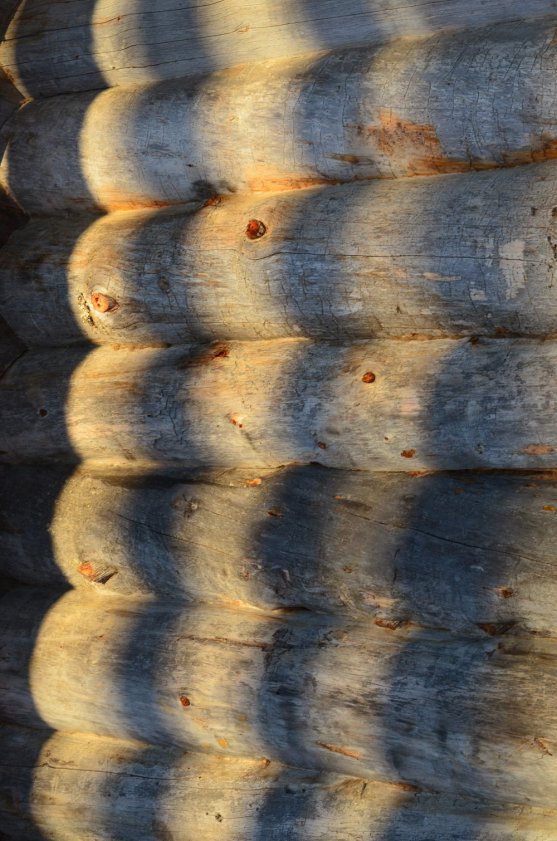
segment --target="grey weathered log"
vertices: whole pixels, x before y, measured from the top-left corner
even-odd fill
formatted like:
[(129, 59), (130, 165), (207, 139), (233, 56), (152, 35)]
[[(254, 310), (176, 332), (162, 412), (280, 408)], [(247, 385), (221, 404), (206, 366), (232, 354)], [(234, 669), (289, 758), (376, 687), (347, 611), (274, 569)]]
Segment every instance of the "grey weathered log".
[(137, 0), (71, 0), (63, 3), (28, 0), (19, 9), (0, 48), (0, 60), (25, 94), (33, 97), (176, 77), (210, 71), (256, 60), (295, 55), (305, 52), (389, 41), (398, 36), (423, 35), (448, 28), (489, 25), (496, 22), (555, 15), (555, 3), (551, 0), (528, 0), (527, 8), (522, 0), (467, 0), (418, 0), (410, 5), (404, 0), (389, 3), (373, 1), (364, 5), (358, 0), (344, 0), (341, 6), (333, 0), (285, 0), (279, 4), (268, 0), (256, 0), (248, 6), (233, 0), (208, 5), (200, 0), (195, 0), (186, 7), (176, 0), (152, 0), (147, 8)]
[(110, 89), (104, 92), (32, 102), (10, 121), (8, 149), (2, 164), (1, 180), (28, 212), (51, 213), (66, 209), (125, 209), (171, 204), (241, 191), (279, 190), (361, 179), (455, 172), (557, 157), (557, 49), (554, 22), (513, 23), (487, 29), (391, 43), (387, 46), (254, 64), (201, 78)]
[(409, 627), (395, 631), (341, 618), (289, 613), (286, 618), (252, 611), (183, 607), (116, 597), (108, 599), (75, 592), (66, 594), (48, 611), (37, 633), (35, 626), (50, 595), (25, 588), (4, 598), (1, 623), (5, 644), (0, 669), (2, 718), (17, 724), (132, 739), (212, 753), (276, 760), (298, 766), (390, 782), (402, 782), (432, 790), (502, 802), (554, 807), (557, 790), (557, 712), (554, 701), (557, 690), (557, 643), (555, 639), (490, 631), (460, 637)]
[(424, 791), (402, 783), (390, 785), (334, 774), (292, 769), (266, 760), (242, 760), (183, 753), (181, 749), (157, 748), (139, 743), (62, 733), (55, 734), (43, 745), (40, 733), (5, 726), (1, 731), (4, 751), (0, 774), (0, 812), (3, 829), (13, 841), (75, 841), (76, 837), (93, 837), (98, 841), (165, 841), (187, 837), (205, 841), (260, 841), (264, 838), (303, 841), (381, 841), (395, 833), (398, 841), (415, 841), (419, 837), (451, 839), (480, 838), (484, 841), (514, 841), (519, 833), (521, 841), (539, 841), (557, 834), (557, 821), (553, 810), (520, 805), (490, 803)]
[(283, 340), (165, 348), (75, 348), (27, 353), (11, 367), (0, 383), (1, 447), (5, 460), (151, 464), (166, 464), (185, 467), (275, 467), (284, 464), (317, 461), (325, 466), (369, 470), (504, 468), (557, 468), (557, 342), (526, 339), (401, 341), (389, 340), (337, 345), (289, 339)]
[(133, 471), (100, 475), (81, 469), (72, 476), (49, 467), (0, 466), (0, 573), (39, 586), (57, 586), (68, 580), (72, 586), (105, 595), (154, 595), (166, 601), (200, 602), (274, 610), (299, 608), (368, 616), (382, 626), (410, 623), (468, 631), (480, 625), (507, 625), (554, 633), (557, 628), (557, 565), (554, 548), (557, 541), (557, 476), (537, 475), (436, 474), (414, 477), (407, 474), (360, 474), (311, 466), (269, 471), (228, 471), (190, 476)]
[[(114, 213), (97, 220), (90, 216), (39, 220), (16, 232), (0, 254), (0, 306), (3, 315), (28, 345), (53, 345), (79, 341), (132, 343), (309, 336), (331, 339), (398, 335), (553, 334), (557, 327), (557, 297), (554, 291), (557, 247), (557, 161), (508, 170), (355, 184), (303, 191), (234, 198), (191, 212), (173, 209)], [(246, 234), (249, 221), (262, 236), (251, 240)]]

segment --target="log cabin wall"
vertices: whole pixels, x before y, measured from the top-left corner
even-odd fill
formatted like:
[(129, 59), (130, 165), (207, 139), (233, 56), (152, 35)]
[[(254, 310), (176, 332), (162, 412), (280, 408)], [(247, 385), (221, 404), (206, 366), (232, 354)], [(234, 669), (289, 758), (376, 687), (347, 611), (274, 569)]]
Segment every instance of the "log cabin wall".
[(189, 838), (234, 841), (472, 841), (553, 841), (557, 835), (556, 475), (557, 315), (553, 285), (557, 262), (557, 18), (553, 0), (522, 1), (357, 2), (201, 3), (29, 0), (0, 6), (4, 82), (1, 177), (9, 239), (0, 250), (1, 498), (0, 525), (2, 599), (0, 837), (15, 841), (185, 841)]

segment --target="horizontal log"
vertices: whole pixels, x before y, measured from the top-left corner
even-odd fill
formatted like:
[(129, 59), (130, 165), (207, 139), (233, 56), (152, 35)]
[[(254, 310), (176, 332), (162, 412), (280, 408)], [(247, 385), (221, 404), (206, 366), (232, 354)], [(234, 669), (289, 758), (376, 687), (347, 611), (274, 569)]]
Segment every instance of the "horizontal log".
[(225, 837), (228, 841), (260, 841), (264, 838), (296, 839), (300, 841), (380, 841), (395, 833), (398, 841), (416, 841), (418, 829), (430, 838), (480, 838), (484, 841), (514, 841), (518, 832), (524, 841), (538, 841), (557, 833), (557, 820), (553, 811), (524, 806), (493, 804), (423, 791), (403, 784), (388, 785), (339, 775), (295, 770), (267, 760), (241, 760), (190, 754), (117, 740), (57, 733), (43, 746), (37, 733), (5, 727), (2, 732), (4, 753), (0, 774), (0, 812), (3, 829), (10, 841), (74, 841), (78, 837), (93, 837), (99, 841), (136, 841), (166, 841), (171, 838), (183, 838), (186, 825), (189, 836), (204, 841)]
[(213, 8), (198, 0), (187, 6), (166, 0), (152, 0), (147, 11), (138, 1), (120, 0), (71, 0), (62, 4), (30, 0), (19, 8), (0, 48), (0, 61), (26, 96), (34, 97), (197, 74), (257, 60), (296, 55), (305, 52), (387, 41), (397, 36), (422, 35), (448, 28), (489, 25), (493, 23), (555, 14), (554, 0), (529, 0), (527, 12), (521, 0), (469, 0), (464, 4), (448, 0), (420, 0), (409, 6), (406, 0), (362, 6), (359, 0), (345, 0), (341, 10), (333, 0), (292, 0), (279, 4), (266, 0), (257, 0), (247, 8), (233, 0), (226, 0)]
[(136, 472), (130, 468), (123, 474), (99, 475), (81, 470), (69, 478), (66, 472), (48, 468), (0, 466), (0, 574), (41, 587), (70, 582), (72, 586), (105, 595), (154, 595), (166, 601), (206, 602), (253, 607), (268, 610), (301, 608), (370, 617), (382, 627), (412, 623), (458, 631), (503, 625), (556, 633), (557, 567), (554, 548), (557, 540), (557, 476), (537, 475), (436, 474), (414, 477), (407, 474), (366, 474), (330, 470), (316, 466), (287, 468), (276, 471), (227, 471), (194, 477)]
[(338, 618), (290, 614), (288, 619), (247, 611), (172, 606), (126, 598), (96, 598), (75, 592), (63, 596), (45, 616), (35, 641), (36, 616), (44, 614), (45, 593), (10, 591), (2, 606), (2, 628), (5, 645), (0, 665), (1, 713), (6, 722), (145, 741), (154, 744), (232, 756), (263, 757), (302, 767), (413, 785), (426, 789), (503, 802), (554, 807), (557, 790), (556, 732), (557, 646), (555, 639), (484, 631), (458, 638), (442, 632), (403, 628), (396, 631)]
[(209, 346), (135, 349), (82, 348), (26, 353), (0, 381), (1, 449), (5, 460), (153, 464), (166, 464), (187, 467), (274, 467), (294, 462), (318, 461), (325, 466), (369, 470), (504, 468), (553, 468), (557, 466), (557, 346), (556, 342), (518, 339), (477, 340), (379, 341), (341, 346), (299, 340), (229, 343)]
[(557, 299), (553, 291), (557, 248), (556, 209), (557, 161), (508, 170), (361, 184), (230, 199), (189, 213), (177, 209), (115, 213), (95, 221), (91, 216), (37, 220), (15, 234), (0, 253), (0, 309), (15, 330), (28, 345), (57, 345), (78, 341), (140, 343), (302, 336), (336, 339), (408, 335), (553, 334), (557, 327)]
[(383, 48), (371, 48), (264, 63), (201, 78), (110, 89), (104, 92), (32, 102), (10, 122), (9, 141), (0, 179), (28, 212), (55, 213), (64, 210), (113, 210), (172, 204), (240, 191), (283, 190), (359, 179), (455, 172), (557, 157), (557, 120), (553, 103), (557, 95), (557, 46), (554, 39), (555, 22), (523, 22), (412, 41), (402, 40)]

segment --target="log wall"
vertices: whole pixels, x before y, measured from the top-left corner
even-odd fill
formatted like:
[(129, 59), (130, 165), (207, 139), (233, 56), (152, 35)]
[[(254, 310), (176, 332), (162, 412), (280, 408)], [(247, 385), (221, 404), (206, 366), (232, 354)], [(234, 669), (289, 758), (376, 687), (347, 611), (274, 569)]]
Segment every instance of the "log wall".
[[(45, 595), (12, 592), (1, 621), (8, 651), (1, 668), (2, 693), (1, 716), (20, 725), (37, 726), (37, 715), (55, 730), (97, 734), (232, 756), (268, 758), (300, 767), (395, 783), (400, 781), (437, 791), (504, 802), (545, 806), (557, 797), (555, 746), (557, 666), (554, 640), (514, 634), (507, 638), (479, 628), (476, 635), (455, 637), (445, 632), (409, 628), (396, 630), (339, 618), (289, 614), (287, 619), (244, 611), (180, 606), (71, 593), (62, 598), (44, 619), (37, 642), (32, 634), (37, 615), (42, 615)], [(496, 699), (516, 696), (512, 718), (501, 715)], [(31, 658), (31, 698), (24, 671)], [(535, 709), (535, 732), (531, 722), (531, 709)]]
[(553, 841), (556, 831), (557, 684), (555, 531), (557, 520), (557, 308), (553, 291), (557, 249), (556, 10), (551, 0), (476, 2), (309, 2), (201, 3), (30, 0), (0, 8), (0, 65), (6, 93), (0, 104), (0, 176), (9, 240), (0, 251), (0, 627), (1, 837), (14, 841), (241, 839), (245, 841), (470, 841)]

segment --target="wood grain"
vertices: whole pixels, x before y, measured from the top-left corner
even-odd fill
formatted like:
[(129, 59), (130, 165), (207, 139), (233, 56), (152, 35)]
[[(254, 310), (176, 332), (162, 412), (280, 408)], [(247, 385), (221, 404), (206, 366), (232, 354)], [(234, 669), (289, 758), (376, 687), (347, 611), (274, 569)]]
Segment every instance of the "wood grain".
[(469, 0), (465, 3), (448, 0), (419, 0), (411, 4), (404, 0), (387, 3), (376, 0), (364, 5), (358, 0), (345, 0), (341, 8), (332, 0), (287, 0), (279, 4), (266, 0), (256, 0), (247, 7), (236, 0), (226, 0), (215, 5), (196, 0), (185, 7), (174, 0), (153, 0), (147, 7), (139, 0), (72, 0), (67, 1), (28, 0), (19, 9), (0, 48), (0, 59), (25, 95), (35, 97), (202, 73), (243, 63), (321, 50), (388, 41), (399, 36), (416, 36), (451, 28), (490, 25), (496, 22), (555, 15), (553, 0), (529, 0), (527, 10), (521, 0)]
[[(277, 194), (233, 198), (189, 212), (179, 209), (114, 213), (97, 220), (87, 215), (35, 221), (14, 234), (0, 255), (0, 310), (14, 329), (28, 345), (58, 345), (85, 340), (127, 344), (307, 336), (336, 340), (377, 336), (534, 335), (554, 334), (557, 326), (557, 299), (554, 292), (557, 245), (557, 161), (509, 170), (356, 184)], [(264, 235), (252, 240), (245, 233), (251, 219), (263, 222)]]
[[(57, 732), (42, 749), (34, 731), (3, 727), (2, 734), (5, 753), (0, 771), (0, 810), (3, 828), (14, 841), (43, 841), (45, 835), (52, 841), (75, 841), (76, 833), (103, 841), (140, 838), (144, 841), (185, 838), (184, 826), (189, 836), (204, 841), (225, 838), (229, 841), (262, 841), (263, 837), (315, 841), (382, 841), (393, 831), (399, 841), (415, 841), (416, 837), (461, 838), (481, 837), (483, 841), (512, 841), (518, 833), (526, 841), (539, 841), (557, 830), (554, 811), (530, 806), (491, 803), (424, 791), (404, 784), (388, 785), (336, 774), (290, 769), (275, 762), (184, 754), (181, 749), (157, 748), (139, 743)], [(29, 826), (31, 811), (38, 826)], [(31, 775), (33, 779), (32, 793), (28, 792)]]
[(556, 633), (557, 574), (554, 549), (557, 538), (557, 478), (553, 475), (436, 474), (413, 476), (402, 473), (365, 474), (313, 466), (266, 470), (203, 472), (197, 475), (140, 472), (131, 468), (104, 476), (82, 468), (70, 477), (56, 469), (5, 465), (0, 468), (0, 574), (45, 588), (64, 583), (97, 595), (157, 596), (165, 602), (206, 603), (280, 611), (299, 608), (372, 618), (380, 627), (411, 623), (463, 632), (476, 631), (479, 625), (505, 626)]
[(28, 353), (12, 366), (0, 383), (2, 426), (0, 445), (5, 460), (48, 461), (174, 465), (184, 467), (274, 467), (290, 463), (321, 462), (324, 466), (368, 470), (504, 468), (555, 468), (556, 462), (557, 344), (551, 341), (501, 339), (495, 340), (378, 341), (340, 346), (303, 340), (231, 343), (200, 347), (129, 349), (99, 348), (89, 353), (82, 348)]
[[(103, 841), (137, 839), (152, 841), (174, 838), (194, 837), (203, 841), (225, 838), (229, 841), (262, 841), (263, 837), (317, 841), (383, 841), (389, 832), (402, 841), (414, 841), (418, 838), (464, 838), (481, 837), (483, 841), (513, 841), (519, 832), (523, 841), (539, 841), (557, 830), (554, 811), (525, 805), (499, 804), (428, 792), (402, 784), (388, 785), (336, 774), (294, 770), (267, 760), (244, 760), (183, 753), (182, 749), (156, 748), (139, 743), (57, 732), (42, 749), (34, 731), (3, 727), (4, 756), (0, 774), (0, 810), (3, 828), (14, 841), (75, 841), (76, 833)], [(38, 826), (29, 826), (31, 811)], [(33, 779), (32, 793), (28, 792), (31, 775)]]
[(55, 213), (65, 210), (113, 210), (165, 205), (240, 192), (296, 189), (362, 179), (456, 172), (556, 158), (557, 51), (554, 22), (523, 22), (423, 39), (401, 39), (385, 46), (257, 63), (200, 78), (113, 88), (101, 93), (75, 95), (31, 102), (10, 121), (8, 149), (2, 164), (1, 181), (29, 213)]
[[(75, 592), (67, 594), (49, 610), (34, 641), (36, 618), (48, 593), (11, 590), (1, 611), (5, 647), (0, 669), (2, 717), (17, 724), (133, 739), (223, 755), (277, 760), (301, 767), (343, 773), (386, 782), (402, 782), (431, 790), (503, 802), (553, 807), (557, 793), (556, 738), (557, 649), (555, 639), (481, 630), (459, 638), (440, 631), (400, 628), (396, 631), (342, 618), (290, 613), (287, 619), (249, 611), (174, 606), (116, 597), (108, 599)], [(26, 674), (31, 652), (30, 680)]]

